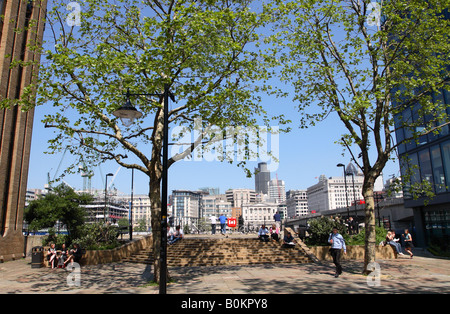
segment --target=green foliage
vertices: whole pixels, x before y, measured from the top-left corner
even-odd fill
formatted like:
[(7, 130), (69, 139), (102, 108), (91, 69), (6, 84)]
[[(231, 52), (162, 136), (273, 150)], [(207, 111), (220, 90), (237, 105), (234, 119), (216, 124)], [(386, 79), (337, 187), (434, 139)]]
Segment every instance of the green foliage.
[[(279, 12), (271, 41), (278, 50), (282, 64), (281, 79), (295, 88), (293, 99), (298, 105), (300, 116), (300, 127), (305, 128), (315, 125), (326, 118), (334, 116), (341, 121), (347, 131), (336, 138), (336, 142), (349, 150), (357, 166), (363, 170), (366, 182), (374, 182), (390, 158), (395, 158), (396, 146), (411, 142), (419, 143), (421, 137), (431, 134), (439, 134), (449, 121), (447, 104), (439, 96), (444, 90), (450, 91), (449, 71), (450, 37), (450, 20), (444, 18), (444, 12), (450, 5), (450, 0), (411, 1), (407, 0), (375, 2), (380, 4), (380, 19), (378, 25), (367, 23), (375, 15), (372, 6), (375, 1), (363, 1), (294, 0), (272, 2)], [(406, 187), (411, 189), (414, 197), (421, 196), (430, 197), (430, 187), (423, 183), (423, 178)], [(415, 170), (413, 174), (402, 173), (402, 184), (406, 185), (419, 173)], [(405, 129), (405, 138), (395, 142), (391, 139), (399, 129)], [(370, 149), (376, 152), (375, 156), (369, 153)]]
[[(351, 236), (346, 232), (348, 231), (347, 227), (341, 219), (337, 218), (332, 219), (329, 217), (320, 217), (309, 220), (309, 226), (308, 230), (309, 236), (306, 240), (306, 244), (311, 245), (324, 246), (328, 245), (328, 238), (334, 227), (338, 228), (338, 232), (343, 236), (346, 243), (346, 245), (365, 245), (365, 229), (363, 228), (359, 230), (359, 233)], [(384, 241), (387, 233), (386, 229), (382, 227), (376, 227), (376, 244), (381, 243), (379, 242)]]
[(79, 205), (87, 204), (92, 200), (92, 196), (88, 194), (78, 194), (71, 188), (65, 184), (61, 184), (53, 189), (54, 190), (39, 199), (30, 202), (29, 206), (24, 210), (24, 219), (29, 225), (29, 230), (37, 231), (37, 230), (45, 228), (53, 228), (58, 221), (65, 225), (68, 231), (69, 235), (72, 239), (78, 237), (80, 227), (84, 224), (85, 218), (85, 209)]
[[(131, 0), (110, 1), (106, 0), (85, 0), (81, 5), (81, 26), (69, 27), (61, 17), (67, 15), (66, 3), (53, 3), (46, 16), (49, 33), (42, 54), (45, 59), (39, 71), (39, 81), (33, 88), (37, 89), (36, 105), (52, 105), (56, 110), (50, 110), (42, 122), (55, 129), (55, 137), (49, 141), (49, 152), (54, 153), (66, 148), (80, 159), (73, 165), (82, 164), (92, 167), (105, 160), (114, 160), (124, 167), (133, 167), (150, 176), (158, 174), (147, 155), (148, 144), (153, 145), (153, 156), (160, 156), (162, 129), (161, 109), (164, 105), (159, 97), (132, 97), (131, 101), (144, 115), (130, 127), (123, 127), (112, 113), (126, 102), (124, 92), (153, 94), (162, 92), (164, 84), (169, 84), (169, 88), (176, 98), (169, 113), (171, 127), (180, 126), (187, 127), (186, 132), (193, 131), (195, 118), (205, 130), (212, 125), (222, 128), (234, 126), (250, 127), (269, 122), (272, 118), (266, 112), (261, 104), (260, 92), (270, 92), (271, 88), (266, 83), (274, 73), (275, 58), (258, 48), (263, 42), (263, 29), (270, 19), (270, 13), (263, 10), (254, 0), (237, 0), (163, 1), (156, 4), (151, 1)], [(201, 145), (213, 140), (213, 132), (204, 132)], [(71, 166), (64, 173), (76, 172), (78, 168)], [(280, 126), (286, 122), (283, 116), (279, 116)], [(136, 163), (131, 158), (125, 159), (124, 155), (137, 157)], [(173, 141), (181, 139), (175, 133)]]
[[(348, 245), (365, 245), (365, 228), (361, 228), (363, 229), (360, 229), (358, 234), (349, 237), (347, 244)], [(377, 246), (382, 240), (383, 242), (386, 238), (387, 230), (383, 227), (376, 226), (376, 242)]]
[(118, 226), (106, 225), (102, 223), (85, 224), (80, 232), (81, 236), (72, 242), (77, 243), (84, 249), (93, 250), (112, 249), (121, 245), (117, 239), (118, 231)]
[(343, 224), (343, 222), (339, 219), (330, 219), (332, 218), (322, 216), (322, 217), (312, 219), (308, 221), (309, 226), (308, 230), (309, 236), (306, 240), (306, 244), (311, 245), (325, 246), (328, 245), (328, 238), (334, 227), (338, 228), (338, 232), (345, 238), (343, 239), (347, 241), (348, 237), (347, 232), (347, 226)]

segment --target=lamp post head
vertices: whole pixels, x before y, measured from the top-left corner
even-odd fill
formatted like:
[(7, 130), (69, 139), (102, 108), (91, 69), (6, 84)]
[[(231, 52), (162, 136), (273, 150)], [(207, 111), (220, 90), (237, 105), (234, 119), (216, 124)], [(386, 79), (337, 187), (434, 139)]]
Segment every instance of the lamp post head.
[(124, 106), (120, 107), (120, 108), (113, 112), (113, 115), (121, 119), (122, 122), (124, 126), (128, 127), (133, 123), (135, 119), (142, 117), (142, 113), (137, 110), (134, 106), (133, 107), (130, 100), (127, 96), (127, 100)]

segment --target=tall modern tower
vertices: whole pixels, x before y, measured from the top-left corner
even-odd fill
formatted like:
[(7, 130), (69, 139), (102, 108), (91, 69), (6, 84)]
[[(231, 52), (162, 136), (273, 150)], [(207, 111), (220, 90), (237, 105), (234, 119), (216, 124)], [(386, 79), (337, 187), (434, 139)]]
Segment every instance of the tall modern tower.
[(269, 188), (268, 184), (270, 180), (270, 172), (267, 167), (267, 163), (259, 163), (257, 168), (255, 168), (255, 189), (256, 193), (268, 194), (269, 190)]
[[(0, 109), (0, 259), (5, 261), (22, 257), (24, 249), (24, 238), (22, 232), (23, 211), (25, 202), (34, 112), (32, 109), (23, 113), (19, 106), (15, 106), (9, 109)], [(36, 75), (40, 56), (28, 48), (41, 45), (44, 27), (44, 22), (47, 0), (0, 0), (0, 99), (18, 99), (22, 95), (24, 87), (28, 86)], [(19, 60), (32, 64), (26, 67), (16, 66), (11, 66), (14, 60)]]

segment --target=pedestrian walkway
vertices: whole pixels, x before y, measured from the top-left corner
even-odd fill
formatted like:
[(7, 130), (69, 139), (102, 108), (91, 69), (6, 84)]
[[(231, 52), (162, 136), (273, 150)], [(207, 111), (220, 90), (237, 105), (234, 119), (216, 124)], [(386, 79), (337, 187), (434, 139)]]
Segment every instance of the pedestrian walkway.
[[(170, 268), (170, 273), (174, 281), (167, 286), (167, 294), (280, 294), (319, 293), (323, 294), (340, 293), (387, 293), (433, 293), (446, 294), (450, 293), (450, 260), (421, 256), (416, 256), (412, 259), (404, 257), (394, 260), (378, 260), (380, 268), (379, 282), (370, 280), (371, 278), (361, 275), (363, 265), (361, 261), (343, 261), (344, 274), (334, 279), (334, 265), (330, 262), (302, 264), (294, 264), (199, 267), (184, 267)], [(68, 276), (74, 274), (64, 269), (31, 268), (31, 258), (27, 258), (0, 264), (0, 293), (45, 293), (68, 294), (78, 293), (87, 294), (120, 293), (129, 294), (158, 294), (159, 288), (148, 283), (152, 278), (150, 266), (142, 264), (128, 263), (124, 262), (82, 267), (79, 276), (79, 286), (67, 281)]]

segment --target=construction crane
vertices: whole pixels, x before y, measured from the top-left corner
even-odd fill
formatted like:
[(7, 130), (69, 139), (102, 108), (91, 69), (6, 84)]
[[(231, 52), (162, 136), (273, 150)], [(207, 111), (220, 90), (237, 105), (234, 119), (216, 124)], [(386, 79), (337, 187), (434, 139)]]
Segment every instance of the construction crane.
[[(50, 172), (47, 173), (47, 178), (48, 184), (44, 186), (47, 189), (51, 189), (51, 185), (53, 181), (54, 182), (56, 178), (63, 161), (66, 153), (68, 149), (67, 146), (64, 151), (60, 161), (53, 177), (53, 179), (50, 178)], [(65, 181), (62, 182), (66, 183), (68, 185)]]

